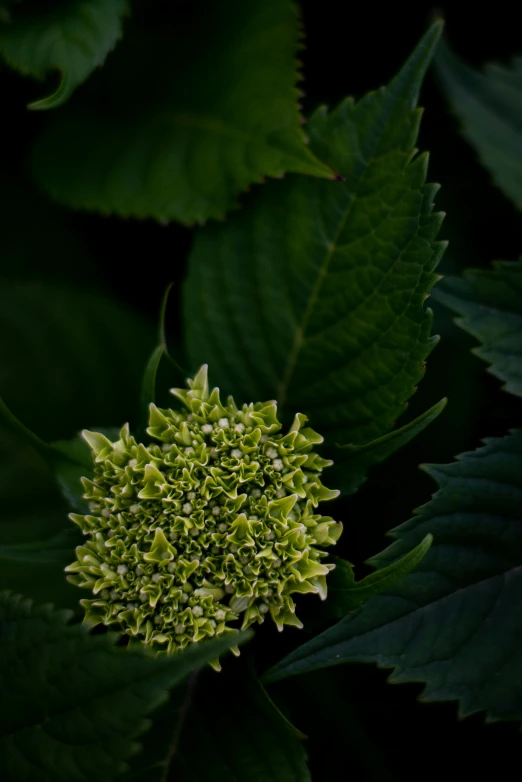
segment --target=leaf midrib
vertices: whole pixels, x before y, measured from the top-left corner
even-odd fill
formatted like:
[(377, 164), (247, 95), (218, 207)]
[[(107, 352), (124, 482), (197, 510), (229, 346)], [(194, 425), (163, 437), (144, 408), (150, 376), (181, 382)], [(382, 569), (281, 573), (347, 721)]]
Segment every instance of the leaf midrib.
[[(337, 250), (340, 237), (350, 216), (359, 192), (363, 184), (370, 164), (374, 159), (376, 150), (394, 115), (398, 105), (394, 105), (386, 121), (374, 138), (374, 142), (370, 154), (366, 157), (363, 168), (350, 195), (350, 200), (344, 216), (340, 220), (332, 241), (326, 251), (325, 256), (321, 264), (301, 322), (296, 328), (294, 341), (288, 355), (287, 363), (281, 382), (277, 388), (277, 397), (280, 409), (284, 407), (288, 391), (301, 349), (306, 339), (306, 330), (321, 291), (322, 286), (330, 265), (333, 256)], [(359, 139), (359, 126), (352, 116), (350, 121)], [(385, 87), (381, 93), (375, 93), (375, 97), (384, 98), (389, 89)], [(354, 109), (354, 115), (357, 110), (357, 105)]]

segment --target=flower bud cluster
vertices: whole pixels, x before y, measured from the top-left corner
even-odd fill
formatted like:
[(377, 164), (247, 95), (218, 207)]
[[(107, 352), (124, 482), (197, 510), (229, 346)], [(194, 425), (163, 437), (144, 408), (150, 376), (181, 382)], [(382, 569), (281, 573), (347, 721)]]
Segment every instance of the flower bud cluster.
[(294, 593), (314, 593), (326, 598), (326, 575), (333, 566), (323, 563), (324, 547), (335, 543), (343, 528), (330, 517), (316, 514), (318, 504), (339, 494), (324, 487), (320, 479), (321, 470), (330, 464), (311, 449), (324, 439), (305, 425), (306, 417), (298, 413), (288, 434), (282, 435), (275, 402), (250, 404), (238, 409), (231, 397), (224, 406), (216, 389), (209, 393), (206, 365), (188, 382), (189, 390), (173, 389), (172, 393), (184, 404), (185, 410), (162, 410), (151, 404), (148, 434), (155, 441), (146, 446), (136, 442), (125, 425), (114, 444), (101, 434), (83, 431), (94, 455), (94, 480), (82, 479), (90, 513), (86, 515), (70, 514), (88, 539), (76, 551), (77, 561), (67, 567), (70, 582), (93, 591), (93, 599), (81, 600), (90, 623), (118, 624), (123, 632), (171, 653), (195, 642), (262, 622), (269, 615), (281, 631), (284, 625), (302, 626), (295, 614)]

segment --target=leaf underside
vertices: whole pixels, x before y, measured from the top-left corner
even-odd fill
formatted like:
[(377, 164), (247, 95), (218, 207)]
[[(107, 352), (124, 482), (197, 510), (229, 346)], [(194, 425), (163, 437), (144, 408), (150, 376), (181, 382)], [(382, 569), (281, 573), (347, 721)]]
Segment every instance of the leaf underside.
[(238, 193), (267, 176), (280, 176), (289, 171), (325, 177), (333, 175), (331, 170), (312, 155), (305, 142), (298, 110), (296, 55), (299, 43), (298, 19), (291, 0), (266, 0), (262, 3), (227, 0), (223, 2), (184, 8), (174, 27), (135, 24), (105, 67), (97, 83), (93, 103), (87, 98), (54, 116), (35, 149), (33, 167), (36, 182), (55, 199), (74, 208), (192, 224), (221, 216), (236, 205)]
[(408, 574), (387, 594), (371, 598), (360, 610), (296, 650), (267, 674), (267, 681), (350, 661), (375, 662), (381, 666), (394, 668), (390, 682), (422, 682), (427, 685), (421, 698), (426, 701), (458, 700), (462, 717), (484, 710), (489, 721), (522, 719), (522, 530), (522, 431), (516, 431), (505, 437), (488, 439), (482, 448), (464, 454), (452, 465), (430, 465), (427, 470), (441, 487), (432, 500), (420, 508), (416, 517), (393, 531), (397, 541), (371, 561), (380, 569), (412, 549), (429, 531), (434, 537), (434, 543), (416, 570)]
[(209, 362), (213, 382), (242, 402), (274, 397), (289, 414), (298, 411), (309, 414), (312, 424), (334, 444), (362, 444), (388, 433), (422, 377), (425, 359), (435, 342), (430, 338), (431, 314), (423, 308), (427, 293), (436, 280), (434, 270), (444, 246), (434, 242), (442, 217), (432, 213), (435, 186), (425, 184), (427, 157), (414, 155), (420, 114), (416, 107), (419, 90), (441, 28), (434, 24), (391, 85), (367, 96), (357, 103), (348, 98), (332, 113), (320, 108), (308, 124), (313, 151), (344, 177), (344, 181), (323, 181), (289, 175), (284, 182), (271, 182), (250, 197), (242, 212), (231, 216), (224, 225), (212, 224), (199, 232), (191, 257), (184, 293), (184, 313), (189, 357), (193, 367)]

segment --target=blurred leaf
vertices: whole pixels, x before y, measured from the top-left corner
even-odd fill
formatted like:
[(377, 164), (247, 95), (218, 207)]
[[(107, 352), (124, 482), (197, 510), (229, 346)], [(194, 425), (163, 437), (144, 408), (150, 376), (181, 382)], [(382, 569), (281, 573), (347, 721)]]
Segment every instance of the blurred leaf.
[(4, 706), (0, 719), (0, 768), (3, 782), (18, 782), (23, 779), (39, 782), (69, 782), (91, 778), (101, 782), (108, 782), (127, 767), (126, 760), (139, 748), (135, 740), (149, 725), (143, 718), (166, 699), (168, 689), (181, 681), (191, 672), (223, 653), (233, 644), (246, 639), (248, 635), (229, 635), (221, 639), (194, 645), (190, 649), (175, 655), (151, 655), (142, 648), (119, 648), (114, 645), (117, 635), (90, 635), (84, 625), (67, 625), (69, 612), (55, 611), (49, 606), (32, 606), (32, 602), (4, 594), (0, 598), (0, 675)]
[(522, 430), (505, 437), (486, 439), (484, 447), (460, 456), (458, 461), (449, 465), (431, 465), (426, 469), (441, 487), (432, 500), (420, 508), (417, 516), (395, 530), (396, 542), (371, 561), (380, 568), (388, 566), (421, 541), (428, 532), (434, 535), (434, 543), (416, 570), (404, 577), (386, 594), (372, 598), (355, 614), (346, 618), (292, 653), (273, 668), (265, 678), (269, 681), (327, 666), (356, 661), (375, 662), (380, 666), (394, 668), (390, 682), (426, 682), (422, 699), (426, 701), (459, 700), (461, 716), (486, 710), (488, 720), (522, 719), (522, 624), (519, 620), (522, 609)]
[(46, 440), (72, 436), (81, 428), (119, 424), (135, 417), (139, 411), (139, 398), (141, 377), (147, 356), (153, 344), (153, 331), (143, 319), (124, 306), (93, 292), (49, 284), (4, 282), (0, 287), (0, 393), (11, 410), (28, 427)]
[(522, 209), (522, 59), (515, 59), (511, 69), (495, 64), (487, 64), (483, 73), (474, 70), (457, 57), (445, 42), (440, 43), (435, 59), (435, 65), (443, 88), (450, 102), (453, 111), (461, 123), (462, 133), (476, 151), (481, 161), (493, 177), (494, 182)]
[(311, 778), (306, 761), (306, 753), (299, 734), (274, 705), (259, 682), (239, 663), (235, 663), (234, 668), (215, 675), (210, 671), (189, 682), (184, 692), (178, 690), (174, 692), (168, 705), (157, 714), (150, 732), (145, 740), (143, 758), (139, 758), (126, 778), (133, 782), (165, 782), (177, 780), (188, 782), (308, 782)]
[(330, 482), (347, 495), (353, 494), (366, 479), (368, 470), (386, 459), (413, 439), (438, 417), (446, 405), (447, 400), (443, 399), (417, 418), (400, 428), (395, 430), (364, 445), (347, 445), (339, 447), (335, 454), (335, 464), (330, 474)]
[(356, 582), (354, 577), (353, 566), (350, 562), (334, 557), (335, 569), (329, 577), (328, 584), (328, 599), (323, 609), (328, 616), (339, 619), (353, 611), (372, 596), (386, 592), (406, 575), (417, 567), (428, 551), (434, 538), (428, 533), (418, 545), (399, 559)]
[(461, 278), (445, 278), (441, 286), (435, 293), (435, 298), (460, 315), (455, 321), (459, 326), (481, 342), (481, 346), (474, 349), (474, 353), (491, 365), (489, 372), (505, 383), (505, 390), (522, 397), (522, 261), (517, 262), (495, 262), (493, 270), (467, 270)]
[(437, 278), (433, 272), (444, 246), (434, 242), (442, 217), (431, 212), (436, 187), (425, 184), (427, 156), (414, 157), (420, 114), (416, 106), (419, 90), (441, 30), (438, 23), (431, 28), (391, 84), (355, 103), (350, 98), (329, 114), (324, 108), (314, 114), (309, 127), (313, 150), (344, 176), (344, 182), (327, 182), (297, 177), (266, 185), (251, 198), (247, 207), (221, 225), (212, 225), (199, 232), (191, 258), (184, 302), (188, 350), (193, 368), (208, 361), (213, 382), (240, 402), (268, 398), (277, 399), (282, 407), (309, 414), (313, 425), (334, 444), (365, 443), (389, 432), (424, 373), (424, 361), (436, 341), (430, 337), (431, 314), (423, 308), (426, 295)]
[(262, 3), (242, 0), (224, 0), (220, 3), (195, 3), (180, 10), (175, 27), (161, 22), (161, 17), (138, 20), (99, 78), (93, 104), (77, 102), (54, 118), (35, 148), (34, 173), (38, 184), (56, 200), (76, 208), (115, 213), (124, 216), (153, 217), (161, 221), (174, 220), (190, 224), (221, 216), (236, 205), (238, 194), (254, 182), (290, 171), (331, 178), (332, 170), (318, 161), (306, 147), (297, 106), (297, 75), (298, 23), (295, 8), (291, 0), (266, 0)]
[[(9, 65), (27, 75), (42, 79), (53, 69), (60, 71), (60, 84), (54, 93), (29, 105), (32, 109), (56, 108), (66, 102), (77, 86), (87, 78), (93, 70), (101, 65), (122, 34), (122, 19), (128, 9), (126, 0), (70, 0), (50, 6), (24, 4), (12, 14), (9, 23), (0, 25), (0, 52)], [(24, 5), (29, 6), (28, 10), (24, 9)]]
[(0, 590), (8, 589), (18, 592), (22, 590), (30, 598), (44, 602), (53, 602), (61, 608), (70, 608), (74, 610), (80, 610), (78, 590), (67, 582), (64, 570), (74, 559), (75, 548), (83, 543), (81, 533), (74, 529), (64, 513), (63, 521), (71, 527), (53, 538), (26, 544), (0, 545)]

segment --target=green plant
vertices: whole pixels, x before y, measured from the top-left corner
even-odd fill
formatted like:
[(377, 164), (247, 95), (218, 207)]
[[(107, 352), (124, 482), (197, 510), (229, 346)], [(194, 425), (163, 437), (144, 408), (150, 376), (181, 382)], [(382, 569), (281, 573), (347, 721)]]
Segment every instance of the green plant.
[[(522, 626), (517, 618), (522, 597), (522, 437), (516, 429), (449, 464), (425, 467), (440, 488), (414, 518), (392, 531), (394, 543), (369, 561), (374, 570), (356, 580), (343, 535), (341, 557), (326, 551), (352, 523), (350, 500), (371, 470), (426, 429), (444, 409), (445, 399), (396, 426), (424, 373), (426, 360), (437, 341), (425, 302), (430, 293), (460, 315), (457, 324), (482, 343), (476, 351), (510, 394), (521, 396), (522, 265), (514, 261), (440, 282), (436, 270), (446, 245), (437, 238), (443, 216), (432, 209), (437, 186), (426, 183), (427, 156), (416, 151), (420, 119), (419, 92), (440, 38), (441, 22), (434, 22), (389, 86), (314, 112), (302, 132), (297, 90), (299, 19), (291, 1), (178, 4), (176, 27), (141, 4), (103, 0), (23, 0), (0, 5), (0, 51), (8, 65), (38, 79), (57, 68), (60, 85), (28, 108), (41, 110), (30, 154), (31, 174), (42, 196), (16, 171), (13, 199), (6, 201), (0, 318), (1, 402), (0, 494), (5, 512), (0, 531), (0, 677), (7, 704), (0, 727), (0, 767), (6, 780), (193, 780), (310, 780), (303, 737), (284, 717), (297, 714), (274, 683), (303, 673), (361, 660), (394, 669), (391, 681), (422, 681), (424, 700), (458, 700), (461, 715), (484, 711), (488, 720), (522, 720)], [(146, 318), (103, 287), (103, 275), (77, 238), (83, 227), (58, 206), (197, 227), (180, 292), (181, 334), (172, 339), (167, 328), (170, 286), (163, 297), (156, 339)], [(516, 201), (521, 180), (507, 164), (520, 146), (519, 68), (476, 75), (440, 44), (435, 69), (496, 182)], [(31, 236), (20, 244), (18, 222), (24, 209), (54, 242), (53, 273), (41, 267)], [(139, 260), (145, 299), (160, 272)], [(91, 287), (69, 261), (77, 252)], [(170, 385), (177, 401), (170, 408), (163, 391)], [(40, 377), (39, 404), (34, 403), (34, 376)], [(335, 518), (319, 514), (330, 500)]]

